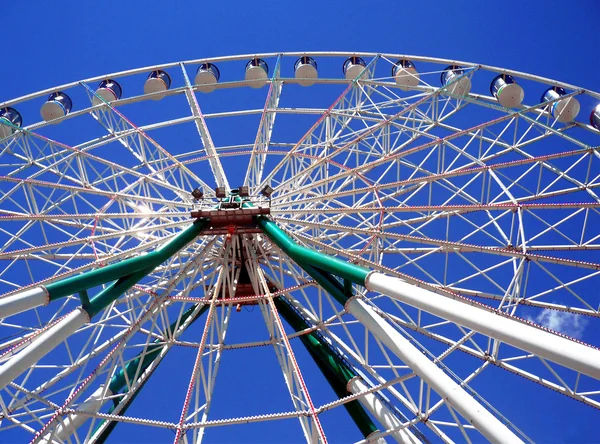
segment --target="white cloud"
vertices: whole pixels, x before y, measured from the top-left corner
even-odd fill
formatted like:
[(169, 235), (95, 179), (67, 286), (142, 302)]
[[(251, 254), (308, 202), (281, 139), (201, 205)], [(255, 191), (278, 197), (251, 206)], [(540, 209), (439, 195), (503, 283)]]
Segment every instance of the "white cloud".
[(548, 309), (544, 309), (534, 318), (526, 317), (531, 321), (553, 330), (563, 333), (566, 335), (576, 338), (581, 338), (584, 330), (588, 323), (588, 321), (585, 317), (571, 313)]

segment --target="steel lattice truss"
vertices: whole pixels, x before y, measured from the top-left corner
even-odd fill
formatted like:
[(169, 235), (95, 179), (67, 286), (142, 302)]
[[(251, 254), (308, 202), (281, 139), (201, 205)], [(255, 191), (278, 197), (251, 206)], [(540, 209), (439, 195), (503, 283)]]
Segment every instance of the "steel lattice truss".
[[(154, 103), (148, 95), (127, 96), (153, 67), (90, 79), (57, 88), (69, 92), (78, 108), (63, 118), (60, 126), (41, 122), (24, 127), (0, 143), (0, 293), (10, 295), (23, 288), (47, 284), (157, 249), (190, 224), (190, 211), (217, 206), (214, 187), (248, 184), (253, 197), (268, 183), (274, 190), (270, 203), (272, 219), (299, 244), (402, 279), (419, 287), (496, 312), (500, 316), (552, 329), (568, 323), (581, 341), (600, 346), (591, 333), (599, 318), (600, 249), (600, 133), (582, 122), (558, 123), (548, 112), (548, 105), (527, 101), (552, 80), (461, 62), (474, 86), (472, 94), (462, 98), (439, 86), (439, 74), (450, 61), (409, 56), (420, 68), (420, 86), (409, 91), (400, 90), (388, 73), (400, 55), (364, 54), (367, 75), (348, 82), (338, 74), (316, 80), (316, 93), (306, 94), (287, 69), (300, 54), (263, 54), (274, 68), (264, 89), (252, 92), (243, 78), (243, 62), (255, 55), (211, 59), (232, 76), (209, 95), (199, 93), (189, 74), (207, 59), (164, 65), (175, 81), (163, 100)], [(214, 428), (246, 423), (295, 420), (300, 439), (324, 441), (335, 424), (326, 420), (328, 412), (373, 393), (393, 412), (396, 430), (377, 424), (386, 440), (397, 430), (409, 430), (418, 441), (481, 441), (478, 431), (292, 260), (262, 234), (203, 235), (170, 258), (1, 391), (0, 436), (45, 443), (76, 414), (87, 419), (66, 442), (95, 440), (117, 424), (167, 429), (175, 441), (197, 442)], [(381, 294), (354, 287), (360, 298), (525, 441), (528, 421), (517, 411), (497, 411), (494, 407), (501, 392), (485, 388), (493, 378), (522, 387), (538, 385), (556, 392), (553, 405), (538, 407), (570, 409), (575, 399), (590, 409), (600, 409), (600, 383), (596, 379)], [(216, 377), (221, 365), (234, 365), (236, 352), (261, 353), (274, 349), (288, 408), (226, 416), (211, 415), (215, 388), (228, 383)], [(300, 337), (315, 331), (365, 382), (360, 392), (340, 398), (317, 389), (306, 373), (306, 354), (299, 355)], [(78, 294), (0, 320), (0, 364), (8, 361), (81, 304)], [(156, 415), (126, 412), (136, 396), (160, 387), (160, 364), (179, 350), (193, 353), (176, 368), (187, 389), (175, 395), (179, 408)], [(526, 91), (525, 106), (505, 110), (486, 92), (489, 79), (499, 71), (519, 77)], [(119, 101), (91, 106), (97, 80), (119, 78), (127, 95)], [(121, 393), (108, 393), (107, 386), (118, 369), (152, 354), (152, 363), (127, 376)], [(284, 298), (311, 327), (298, 332), (290, 328), (275, 308), (274, 298)], [(228, 330), (250, 312), (234, 310), (239, 303), (257, 307), (252, 319), (262, 324), (246, 336)], [(52, 89), (2, 104), (34, 114), (37, 105)], [(254, 294), (235, 298), (243, 263), (248, 272)], [(561, 85), (585, 107), (600, 96), (569, 85)], [(320, 65), (338, 65), (351, 54), (317, 53)], [(81, 404), (97, 389), (106, 403), (96, 412)], [(204, 200), (195, 203), (189, 192), (196, 187), (204, 189)], [(173, 146), (169, 141), (176, 133), (184, 146)], [(227, 129), (240, 128), (237, 136), (225, 137)]]

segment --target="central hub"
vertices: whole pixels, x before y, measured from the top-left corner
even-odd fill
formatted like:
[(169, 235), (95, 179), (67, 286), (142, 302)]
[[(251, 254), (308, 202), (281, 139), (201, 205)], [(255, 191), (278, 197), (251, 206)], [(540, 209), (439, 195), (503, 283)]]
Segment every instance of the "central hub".
[(191, 217), (197, 219), (204, 219), (209, 221), (209, 225), (202, 231), (206, 234), (231, 234), (254, 233), (261, 232), (257, 225), (257, 217), (261, 215), (270, 215), (270, 207), (266, 206), (259, 206), (252, 202), (248, 195), (248, 187), (245, 186), (238, 189), (232, 189), (228, 196), (224, 197), (224, 189), (217, 188), (216, 196), (220, 198), (219, 206), (209, 209), (195, 210), (191, 212)]

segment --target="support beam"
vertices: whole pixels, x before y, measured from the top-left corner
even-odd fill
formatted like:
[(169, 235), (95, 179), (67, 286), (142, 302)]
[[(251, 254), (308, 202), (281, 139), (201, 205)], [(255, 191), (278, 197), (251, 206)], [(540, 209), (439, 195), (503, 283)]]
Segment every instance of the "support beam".
[(196, 220), (187, 228), (172, 238), (166, 243), (157, 249), (147, 254), (139, 255), (102, 268), (95, 269), (86, 273), (49, 284), (46, 287), (50, 295), (51, 300), (77, 293), (84, 289), (88, 289), (136, 272), (150, 268), (154, 268), (171, 257), (199, 235), (200, 231), (206, 226), (206, 221), (202, 220)]
[[(125, 388), (124, 393), (130, 391), (127, 387), (127, 379), (133, 384), (135, 380), (140, 378), (141, 376), (159, 356), (166, 345), (158, 339), (148, 346), (145, 352), (141, 352), (124, 366), (116, 370), (110, 380), (105, 396), (100, 398), (102, 386), (81, 405), (76, 410), (99, 412), (103, 404), (113, 395), (121, 392)], [(199, 304), (195, 304), (187, 310), (175, 321), (170, 325), (169, 330), (172, 336), (177, 337), (176, 329), (179, 325), (179, 335), (203, 314), (208, 309), (209, 305), (203, 305), (195, 316), (190, 322), (186, 324), (187, 320), (197, 308)], [(58, 426), (54, 436), (64, 440), (71, 434), (90, 416), (74, 414), (65, 419), (62, 424)], [(106, 440), (114, 428), (115, 423), (106, 425), (104, 420), (96, 428), (95, 432), (102, 428), (100, 441)], [(63, 426), (68, 420), (70, 427), (68, 433)], [(87, 404), (92, 398), (96, 401), (92, 404)], [(141, 389), (141, 385), (136, 389), (136, 394)], [(162, 335), (168, 337), (166, 330)], [(114, 407), (108, 412), (112, 413)]]
[(324, 273), (309, 266), (300, 264), (324, 289), (337, 299), (346, 298), (345, 309), (358, 320), (376, 337), (456, 410), (491, 442), (518, 443), (523, 442), (497, 418), (493, 415), (440, 368), (430, 360), (406, 338), (393, 328), (390, 324), (363, 301), (355, 297), (348, 298), (343, 292), (343, 286), (331, 276), (326, 277)]
[(596, 379), (600, 379), (600, 350), (527, 324), (518, 320), (503, 316), (488, 310), (423, 289), (397, 278), (374, 272), (368, 275), (365, 285), (367, 289), (387, 295), (402, 302), (476, 331), (587, 375)]
[(183, 248), (196, 237), (206, 225), (206, 220), (196, 220), (193, 224), (171, 239), (159, 248), (147, 254), (140, 255), (100, 268), (96, 269), (49, 284), (45, 287), (41, 286), (30, 288), (6, 297), (0, 298), (0, 317), (7, 317), (39, 306), (46, 305), (51, 301), (95, 287), (131, 274), (149, 269), (148, 273)]
[[(313, 332), (298, 337), (305, 347), (337, 396), (341, 398), (349, 395), (352, 393), (347, 391), (346, 386), (350, 380), (357, 376), (355, 372), (346, 365), (338, 356), (333, 353), (329, 352), (329, 346), (323, 341)], [(352, 401), (343, 405), (365, 438), (367, 438), (373, 433), (377, 432), (377, 428), (361, 405), (356, 401)], [(279, 313), (295, 331), (301, 331), (311, 326), (299, 313), (298, 314), (288, 302), (279, 297), (274, 299), (275, 305)]]
[(25, 348), (0, 367), (0, 389), (4, 388), (9, 383), (53, 350), (81, 327), (90, 321), (94, 316), (141, 280), (150, 270), (143, 270), (120, 279), (98, 294), (87, 307), (79, 307), (33, 340), (31, 344)]
[[(272, 222), (259, 217), (259, 225), (268, 237), (288, 254), (327, 291), (338, 301), (346, 300), (345, 309), (362, 323), (365, 327), (430, 386), (485, 437), (492, 442), (517, 443), (522, 442), (511, 430), (492, 414), (409, 341), (397, 331), (383, 318), (376, 313), (363, 301), (355, 297), (348, 298), (341, 283), (326, 272), (316, 268), (323, 264), (336, 271), (343, 271), (346, 276), (336, 273), (342, 277), (352, 280), (362, 273), (368, 274), (367, 270), (351, 264), (344, 264), (348, 267), (339, 266), (344, 262), (328, 256), (299, 246)], [(304, 254), (304, 250), (310, 250), (314, 255)], [(324, 256), (318, 259), (314, 256)], [(308, 256), (309, 261), (303, 261)], [(311, 263), (310, 258), (315, 258)]]
[(0, 389), (2, 389), (44, 356), (55, 348), (84, 324), (90, 321), (90, 316), (81, 306), (70, 313), (57, 323), (41, 334), (27, 347), (13, 357), (0, 367)]
[[(123, 261), (103, 269), (94, 270), (84, 274), (53, 283), (47, 286), (51, 298), (53, 289), (60, 295), (66, 295), (85, 290), (97, 284), (98, 276), (104, 276), (103, 279), (111, 280), (118, 279), (89, 301), (85, 301), (84, 305), (78, 308), (33, 340), (31, 344), (21, 351), (0, 367), (0, 389), (4, 388), (9, 383), (33, 365), (95, 316), (131, 288), (163, 261), (175, 254), (193, 240), (204, 226), (207, 221), (199, 220), (154, 252)], [(132, 264), (150, 264), (150, 268), (143, 269), (133, 272), (126, 267), (127, 263)], [(105, 275), (97, 273), (113, 267), (111, 272)], [(121, 275), (116, 275), (115, 269), (120, 271)], [(142, 260), (151, 257), (147, 263)], [(91, 274), (92, 278), (88, 279)]]
[(149, 274), (154, 269), (150, 268), (151, 269), (142, 270), (120, 278), (93, 298), (91, 300), (88, 305), (84, 305), (83, 307), (88, 313), (91, 318), (107, 307), (113, 302), (139, 282), (142, 278)]
[[(140, 353), (123, 367), (116, 370), (107, 387), (102, 385), (81, 404), (77, 408), (77, 410), (96, 413), (100, 411), (105, 402), (125, 388), (128, 380), (133, 383), (136, 375), (141, 376), (150, 365), (159, 355), (165, 345), (156, 339), (152, 344), (149, 345), (145, 353)], [(42, 439), (41, 443), (49, 443), (56, 439), (63, 441), (67, 440), (83, 423), (89, 419), (89, 415), (72, 414), (67, 416), (57, 427), (55, 431), (49, 433)], [(184, 326), (185, 322), (193, 313), (197, 306), (196, 304), (183, 313), (181, 317), (170, 325), (169, 330), (174, 335), (176, 326), (183, 326), (181, 332), (190, 325), (206, 311), (209, 305), (204, 305), (190, 323)], [(167, 336), (167, 332), (163, 332), (163, 336)], [(103, 421), (98, 428), (103, 425)]]
[[(145, 353), (140, 353), (132, 360), (128, 362), (125, 366), (118, 369), (113, 375), (109, 384), (109, 389), (114, 393), (118, 393), (126, 387), (126, 380), (133, 381), (136, 375), (141, 375), (159, 355), (164, 346), (156, 339), (154, 343), (149, 345)], [(196, 308), (196, 304), (184, 313), (179, 319), (172, 323), (169, 329), (171, 335), (174, 335), (176, 326), (184, 324)], [(198, 319), (203, 313), (207, 311), (210, 305), (205, 303), (198, 313), (186, 327), (186, 328)], [(163, 336), (168, 337), (167, 333), (163, 331)]]
[[(40, 443), (47, 444), (55, 442), (58, 440), (59, 442), (66, 441), (68, 442), (68, 438), (84, 423), (89, 419), (89, 416), (76, 414), (74, 415), (70, 415), (60, 423), (54, 432), (48, 433), (45, 437), (41, 439)], [(78, 406), (78, 410), (90, 412), (98, 412), (106, 400), (108, 398), (113, 395), (110, 389), (102, 385), (82, 403)]]
[[(257, 217), (257, 224), (270, 239), (273, 242), (300, 265), (305, 264), (310, 264), (315, 267), (343, 278), (360, 285), (364, 285), (365, 280), (369, 272), (367, 269), (348, 263), (344, 261), (299, 245), (295, 242), (282, 230), (275, 223), (264, 216)], [(345, 298), (340, 303), (344, 304)]]
[(283, 81), (279, 80), (279, 75), (281, 64), (281, 54), (277, 60), (270, 84), (268, 93), (263, 110), (259, 126), (253, 147), (246, 174), (245, 179), (243, 183), (249, 186), (251, 190), (251, 194), (257, 194), (262, 178), (267, 157), (267, 153), (270, 147), (271, 137), (279, 104), (279, 99), (282, 91)]
[(267, 281), (261, 268), (258, 268), (258, 260), (251, 250), (247, 248), (249, 253), (246, 263), (255, 291), (262, 292), (267, 295), (267, 299), (258, 302), (270, 335), (274, 340), (273, 345), (285, 379), (286, 384), (296, 411), (304, 411), (308, 414), (299, 418), (307, 443), (320, 443), (327, 444), (327, 440), (316, 409), (311, 397), (293, 350), (270, 291)]
[(186, 86), (185, 91), (186, 98), (190, 107), (198, 133), (200, 137), (208, 158), (209, 163), (215, 179), (217, 186), (224, 187), (226, 191), (230, 190), (229, 184), (213, 142), (205, 120), (194, 92), (193, 87), (190, 81), (184, 64), (180, 64), (181, 69), (183, 74)]
[(24, 290), (15, 294), (0, 298), (0, 317), (4, 318), (39, 306), (47, 305), (50, 301), (50, 295), (44, 286), (39, 286), (25, 290)]
[(354, 296), (346, 304), (346, 310), (362, 323), (365, 327), (418, 375), (424, 381), (471, 424), (486, 438), (491, 442), (518, 443), (522, 442), (511, 430), (492, 414), (433, 362), (428, 359), (422, 352), (396, 330), (383, 318), (377, 314), (363, 301)]
[[(259, 226), (271, 240), (305, 269), (307, 264), (316, 269), (325, 271), (363, 286), (372, 291), (376, 291), (433, 314), (444, 318), (506, 343), (600, 380), (600, 350), (511, 318), (499, 314), (487, 309), (470, 304), (466, 301), (457, 300), (425, 290), (394, 277), (387, 276), (377, 272), (370, 273), (367, 269), (351, 264), (299, 245), (290, 238), (273, 222), (263, 216), (258, 219)], [(320, 278), (332, 281), (326, 272)], [(341, 298), (332, 294), (341, 302)], [(362, 275), (364, 280), (360, 281)]]

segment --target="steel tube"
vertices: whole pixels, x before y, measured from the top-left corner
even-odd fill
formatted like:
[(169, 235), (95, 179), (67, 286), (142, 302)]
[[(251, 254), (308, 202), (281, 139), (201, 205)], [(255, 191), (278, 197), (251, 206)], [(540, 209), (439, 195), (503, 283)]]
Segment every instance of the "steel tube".
[[(206, 220), (198, 220), (159, 248), (147, 254), (138, 255), (104, 267), (95, 269), (78, 275), (72, 276), (49, 284), (45, 287), (40, 286), (22, 291), (6, 297), (0, 298), (0, 318), (7, 317), (39, 306), (46, 305), (53, 300), (77, 293), (90, 288), (136, 274), (140, 279), (183, 248), (195, 238), (206, 225)], [(92, 311), (97, 309), (96, 305), (92, 300)], [(89, 312), (92, 317), (96, 313)]]
[[(522, 442), (512, 431), (468, 393), (442, 370), (389, 324), (386, 320), (377, 314), (364, 302), (356, 297), (348, 298), (341, 283), (327, 273), (330, 272), (355, 282), (366, 269), (348, 263), (349, 269), (345, 270), (346, 277), (340, 273), (342, 261), (314, 251), (310, 258), (318, 259), (313, 262), (303, 260), (308, 257), (300, 254), (294, 246), (307, 250), (308, 248), (300, 247), (272, 222), (263, 217), (258, 219), (258, 224), (269, 238), (288, 254), (314, 279), (337, 300), (345, 304), (346, 311), (351, 314), (431, 387), (451, 406), (455, 409), (485, 437), (492, 442), (511, 443), (518, 443)], [(364, 280), (356, 283), (366, 286), (367, 279), (374, 273), (365, 273)], [(318, 266), (325, 265), (321, 270), (314, 268), (313, 264)]]
[[(68, 441), (68, 438), (86, 421), (90, 418), (88, 415), (74, 414), (69, 414), (58, 426), (55, 432), (47, 434), (40, 442), (45, 444), (55, 442), (55, 440)], [(105, 388), (104, 386), (101, 386), (81, 404), (76, 408), (78, 410), (97, 413), (109, 397), (113, 395), (109, 388)]]
[(33, 365), (40, 359), (55, 348), (79, 328), (90, 320), (89, 314), (82, 308), (80, 307), (70, 313), (64, 318), (39, 336), (28, 346), (0, 367), (0, 390)]
[[(301, 341), (328, 382), (336, 394), (340, 399), (352, 393), (347, 391), (347, 385), (350, 380), (357, 376), (355, 371), (339, 358), (336, 354), (331, 351), (327, 343), (314, 333), (308, 333), (299, 337)], [(344, 406), (357, 426), (360, 430), (364, 437), (368, 439), (370, 435), (377, 432), (377, 428), (361, 404), (357, 401), (352, 401), (344, 404)], [(310, 327), (310, 324), (298, 313), (293, 309), (291, 304), (283, 299), (279, 297), (273, 300), (280, 315), (293, 327), (295, 331), (301, 331)], [(382, 439), (377, 441), (386, 442)]]
[(120, 278), (133, 273), (154, 268), (171, 257), (197, 237), (200, 232), (206, 225), (206, 221), (202, 220), (197, 220), (190, 226), (172, 238), (166, 243), (159, 248), (147, 254), (140, 255), (81, 274), (48, 284), (47, 289), (50, 295), (51, 300), (74, 294), (84, 289), (88, 289)]
[(387, 295), (407, 304), (456, 323), (496, 339), (587, 375), (596, 379), (600, 379), (600, 350), (519, 321), (495, 313), (491, 311), (420, 288), (397, 278), (374, 272), (367, 276), (365, 284), (367, 289)]
[(303, 263), (336, 275), (363, 286), (364, 282), (369, 272), (367, 269), (321, 253), (299, 245), (294, 241), (274, 222), (264, 216), (257, 217), (257, 224), (270, 239), (274, 243), (288, 255), (304, 268)]
[(354, 316), (375, 336), (383, 343), (447, 402), (455, 409), (486, 438), (491, 442), (506, 443), (518, 443), (522, 442), (510, 429), (488, 411), (449, 376), (397, 331), (384, 319), (373, 311), (366, 303), (353, 296), (346, 304), (346, 310)]
[(0, 319), (40, 306), (49, 304), (50, 299), (48, 291), (42, 286), (31, 288), (12, 295), (0, 298)]

